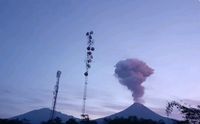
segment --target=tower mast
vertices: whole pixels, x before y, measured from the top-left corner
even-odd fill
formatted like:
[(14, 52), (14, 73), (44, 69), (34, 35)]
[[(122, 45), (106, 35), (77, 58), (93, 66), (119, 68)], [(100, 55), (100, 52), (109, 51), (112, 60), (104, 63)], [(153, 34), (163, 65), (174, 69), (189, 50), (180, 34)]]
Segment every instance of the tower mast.
[(82, 119), (89, 119), (89, 116), (86, 112), (86, 104), (87, 94), (87, 90), (88, 80), (89, 70), (91, 67), (91, 63), (93, 59), (93, 54), (92, 54), (95, 49), (94, 46), (94, 41), (92, 37), (93, 31), (88, 32), (86, 34), (87, 38), (88, 42), (87, 40), (87, 45), (86, 50), (87, 48), (86, 53), (86, 60), (85, 62), (86, 70), (84, 74), (85, 78), (84, 87), (83, 100), (82, 113), (81, 115)]
[(53, 101), (52, 112), (50, 118), (51, 121), (52, 119), (53, 121), (55, 112), (56, 106), (57, 98), (59, 87), (59, 82), (61, 74), (61, 71), (57, 71), (56, 76), (57, 79), (56, 84), (54, 88), (53, 97)]

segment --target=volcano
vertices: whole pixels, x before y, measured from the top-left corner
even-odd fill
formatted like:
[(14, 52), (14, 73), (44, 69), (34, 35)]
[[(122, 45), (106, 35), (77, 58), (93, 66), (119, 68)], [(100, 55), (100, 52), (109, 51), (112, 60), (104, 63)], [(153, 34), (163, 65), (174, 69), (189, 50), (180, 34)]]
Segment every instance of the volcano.
[(112, 115), (99, 119), (97, 119), (98, 124), (103, 124), (103, 120), (106, 118), (113, 119), (119, 117), (127, 118), (131, 116), (136, 116), (137, 118), (144, 119), (150, 119), (154, 121), (158, 121), (157, 122), (162, 120), (162, 121), (166, 123), (164, 124), (173, 124), (174, 122), (175, 121), (169, 118), (164, 117), (154, 112), (145, 106), (139, 103), (135, 103), (126, 109), (122, 111)]

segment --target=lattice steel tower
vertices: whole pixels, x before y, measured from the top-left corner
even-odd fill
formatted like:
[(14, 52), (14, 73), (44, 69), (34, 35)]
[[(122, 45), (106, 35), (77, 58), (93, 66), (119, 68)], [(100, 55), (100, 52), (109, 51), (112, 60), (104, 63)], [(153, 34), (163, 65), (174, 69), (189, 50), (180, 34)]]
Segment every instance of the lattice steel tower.
[(55, 112), (56, 106), (57, 98), (59, 87), (59, 82), (61, 74), (61, 71), (57, 71), (56, 76), (57, 79), (56, 84), (54, 88), (53, 97), (53, 101), (52, 112), (50, 118), (51, 121), (52, 119), (53, 121)]
[(94, 45), (94, 41), (92, 37), (93, 31), (88, 32), (86, 34), (87, 38), (88, 42), (87, 40), (86, 55), (86, 60), (85, 62), (86, 66), (86, 70), (84, 74), (85, 77), (84, 88), (83, 100), (82, 113), (81, 115), (82, 119), (89, 119), (89, 116), (86, 112), (86, 104), (87, 94), (87, 90), (88, 80), (89, 70), (91, 67), (91, 63), (93, 59), (93, 51), (95, 50)]

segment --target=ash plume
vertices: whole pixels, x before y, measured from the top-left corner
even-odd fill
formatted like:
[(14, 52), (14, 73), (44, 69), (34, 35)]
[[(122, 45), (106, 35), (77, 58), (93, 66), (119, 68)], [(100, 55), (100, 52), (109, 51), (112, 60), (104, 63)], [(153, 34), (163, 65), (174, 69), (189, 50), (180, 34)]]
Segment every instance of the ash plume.
[(144, 62), (137, 59), (125, 59), (127, 60), (122, 60), (117, 63), (115, 67), (115, 75), (118, 79), (120, 83), (128, 88), (132, 93), (133, 98), (135, 102), (141, 102), (141, 98), (144, 94), (144, 86), (143, 88), (142, 84), (146, 79), (148, 77), (152, 74), (153, 74), (153, 69), (151, 68), (145, 63)]

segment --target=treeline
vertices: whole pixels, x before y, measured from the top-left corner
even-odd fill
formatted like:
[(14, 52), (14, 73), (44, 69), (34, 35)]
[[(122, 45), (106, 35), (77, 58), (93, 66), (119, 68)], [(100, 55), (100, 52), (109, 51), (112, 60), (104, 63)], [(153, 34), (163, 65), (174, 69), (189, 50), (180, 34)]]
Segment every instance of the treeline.
[(118, 117), (114, 119), (104, 119), (105, 124), (165, 124), (164, 121), (161, 120), (157, 122), (158, 121), (154, 121), (150, 119), (138, 119), (138, 118), (134, 116), (130, 116), (129, 118), (121, 118), (123, 117), (118, 118)]
[[(150, 119), (140, 119), (134, 116), (131, 116), (128, 118), (117, 117), (113, 119), (106, 118), (102, 121), (105, 122), (102, 124), (165, 124), (164, 121), (161, 120), (157, 122), (158, 121), (154, 121)], [(85, 120), (77, 121), (76, 119), (72, 118), (65, 122), (64, 122), (59, 118), (58, 117), (53, 120), (45, 121), (47, 122), (43, 122), (40, 124), (99, 124), (96, 121), (92, 120)], [(24, 119), (25, 120), (16, 120), (18, 119), (12, 120), (4, 119), (0, 119), (0, 124), (31, 124), (28, 120)], [(190, 124), (186, 121), (175, 121), (174, 119), (174, 124)]]
[(76, 119), (72, 118), (67, 121), (64, 123), (63, 122), (60, 118), (57, 117), (53, 120), (48, 120), (47, 122), (43, 122), (40, 124), (97, 124), (97, 122), (92, 120), (85, 120), (77, 121)]
[(0, 119), (0, 124), (30, 124), (29, 121), (24, 119), (25, 120), (20, 120), (16, 119), (12, 120), (6, 119)]
[[(157, 122), (149, 119), (138, 119), (137, 117), (133, 116), (134, 117), (130, 116), (129, 118), (117, 118), (119, 117), (112, 119), (107, 119), (109, 118), (104, 119), (104, 124), (166, 124), (162, 121)], [(56, 119), (52, 121), (44, 122), (41, 124), (97, 124), (97, 122), (93, 120), (83, 120), (79, 122), (72, 118), (67, 121), (65, 122), (67, 123), (62, 123), (62, 121), (58, 118), (56, 118)]]
[[(128, 118), (121, 118), (107, 119), (109, 118), (104, 119), (104, 124), (166, 124), (162, 121), (157, 122), (149, 119), (139, 119), (136, 117), (132, 117), (132, 116)], [(77, 121), (76, 119), (72, 118), (65, 122), (64, 122), (59, 118), (58, 117), (53, 120), (45, 121), (47, 122), (43, 122), (40, 124), (97, 124), (97, 122), (93, 120), (85, 120)], [(32, 124), (27, 120), (12, 120), (4, 119), (0, 119), (0, 124)]]

